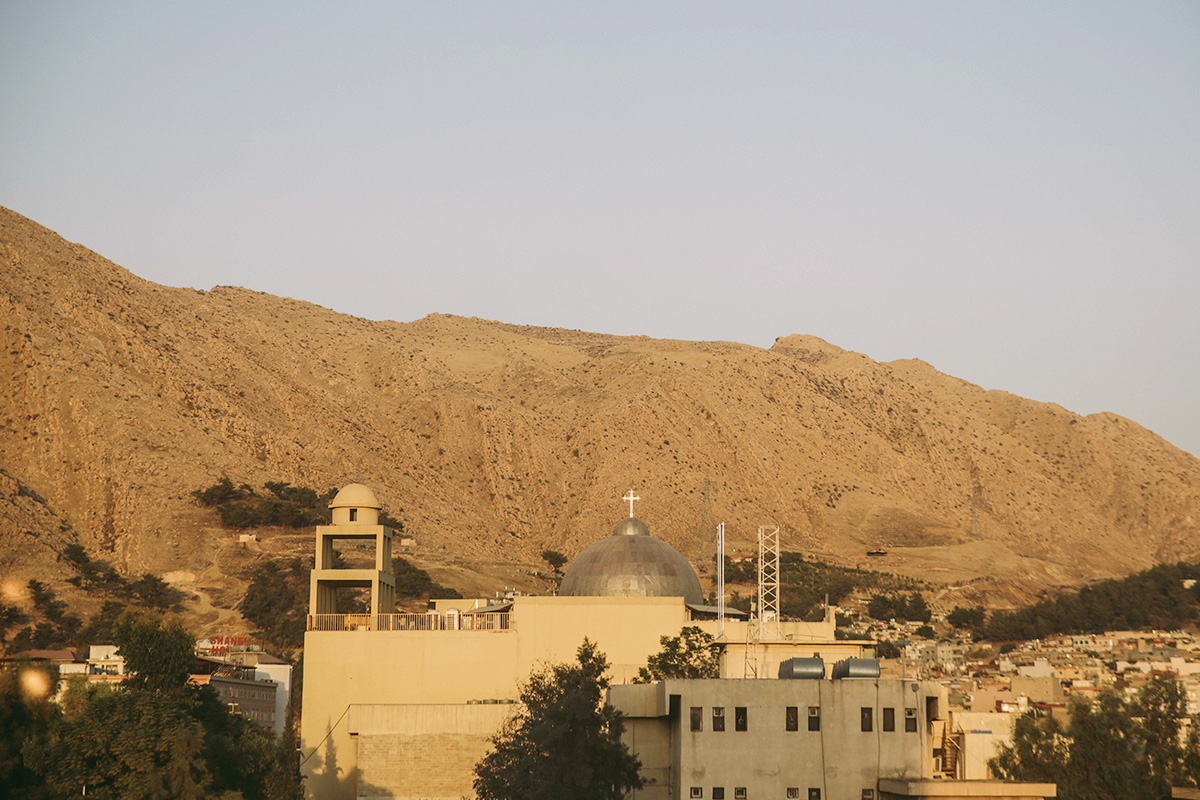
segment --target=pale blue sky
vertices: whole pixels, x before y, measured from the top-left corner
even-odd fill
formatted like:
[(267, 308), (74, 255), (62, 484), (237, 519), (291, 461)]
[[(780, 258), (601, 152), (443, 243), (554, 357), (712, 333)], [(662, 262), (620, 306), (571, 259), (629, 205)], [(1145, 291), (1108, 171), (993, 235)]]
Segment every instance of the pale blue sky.
[(880, 360), (918, 357), (955, 376), (1087, 413), (1106, 410), (1126, 415), (1193, 453), (1200, 453), (1200, 2), (800, 3), (281, 3), (71, 3), (7, 0), (0, 5), (0, 202), (158, 283), (201, 288), (234, 283), (375, 319), (413, 320), (433, 311), (612, 333), (770, 345), (776, 336), (807, 332)]

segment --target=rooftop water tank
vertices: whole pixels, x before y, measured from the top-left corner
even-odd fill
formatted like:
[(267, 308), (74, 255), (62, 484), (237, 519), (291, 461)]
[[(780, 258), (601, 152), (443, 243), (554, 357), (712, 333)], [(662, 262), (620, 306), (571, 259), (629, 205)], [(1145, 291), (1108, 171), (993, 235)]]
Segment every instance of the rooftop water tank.
[(832, 670), (832, 679), (859, 678), (878, 678), (881, 672), (879, 659), (848, 658), (835, 663)]
[(800, 679), (819, 680), (825, 678), (825, 666), (823, 660), (819, 655), (812, 657), (796, 657), (780, 662), (778, 674), (779, 679)]

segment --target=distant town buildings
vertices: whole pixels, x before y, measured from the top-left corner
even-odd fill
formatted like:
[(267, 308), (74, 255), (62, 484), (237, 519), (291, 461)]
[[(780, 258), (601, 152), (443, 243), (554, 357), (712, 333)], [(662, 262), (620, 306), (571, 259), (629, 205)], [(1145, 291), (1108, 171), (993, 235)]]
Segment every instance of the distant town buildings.
[[(189, 681), (194, 684), (211, 686), (221, 700), (234, 712), (278, 733), (283, 731), (292, 683), (292, 667), (286, 661), (263, 651), (244, 636), (234, 640), (226, 637), (222, 640), (205, 639), (197, 643), (197, 657)], [(60, 698), (71, 678), (82, 678), (91, 683), (121, 683), (125, 678), (125, 661), (115, 645), (90, 645), (86, 656), (71, 649), (43, 650), (29, 650), (0, 659), (8, 663), (24, 661), (40, 662), (54, 665), (65, 680), (60, 687)]]

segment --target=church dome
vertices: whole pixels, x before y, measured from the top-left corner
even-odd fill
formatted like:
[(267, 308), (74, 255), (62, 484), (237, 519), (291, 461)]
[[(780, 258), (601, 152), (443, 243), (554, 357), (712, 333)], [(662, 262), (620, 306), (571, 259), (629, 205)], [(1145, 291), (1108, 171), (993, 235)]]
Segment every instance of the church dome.
[(330, 503), (328, 507), (332, 509), (337, 508), (346, 508), (350, 507), (361, 508), (381, 509), (382, 507), (375, 494), (369, 487), (355, 482), (342, 488)]
[(631, 516), (614, 526), (612, 535), (588, 547), (575, 558), (566, 571), (559, 590), (559, 596), (618, 596), (684, 597), (686, 602), (702, 603), (702, 592), (698, 577), (687, 559), (667, 542), (651, 537), (647, 524)]

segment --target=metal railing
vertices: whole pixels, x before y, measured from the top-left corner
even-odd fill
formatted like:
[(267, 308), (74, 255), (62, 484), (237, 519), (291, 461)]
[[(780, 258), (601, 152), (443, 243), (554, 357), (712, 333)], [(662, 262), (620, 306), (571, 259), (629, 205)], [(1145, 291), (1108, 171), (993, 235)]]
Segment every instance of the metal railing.
[(333, 614), (307, 615), (307, 631), (359, 631), (364, 630), (387, 631), (501, 631), (511, 629), (512, 625), (509, 612), (475, 614), (401, 613), (375, 615), (363, 614)]

